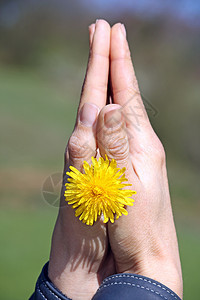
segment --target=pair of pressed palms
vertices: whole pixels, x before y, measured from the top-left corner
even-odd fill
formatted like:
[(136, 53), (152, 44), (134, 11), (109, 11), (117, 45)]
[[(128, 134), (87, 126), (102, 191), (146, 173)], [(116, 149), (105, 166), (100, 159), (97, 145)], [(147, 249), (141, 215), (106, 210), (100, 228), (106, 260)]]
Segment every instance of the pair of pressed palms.
[[(182, 293), (182, 278), (178, 247), (172, 212), (165, 161), (165, 153), (161, 143), (151, 126), (140, 95), (132, 63), (124, 25), (119, 23), (111, 27), (105, 20), (99, 20), (89, 27), (90, 37), (90, 55), (75, 126), (66, 148), (64, 175), (72, 165), (71, 179), (65, 193), (62, 193), (60, 208), (53, 235), (49, 267), (49, 276), (53, 283), (64, 293), (73, 299), (91, 299), (105, 277), (112, 274), (127, 272), (140, 274), (154, 279), (168, 286), (181, 297)], [(114, 223), (110, 222), (106, 224), (100, 220), (95, 222), (100, 211), (95, 205), (88, 207), (84, 201), (86, 195), (82, 194), (75, 199), (72, 191), (78, 191), (77, 186), (82, 187), (95, 169), (89, 170), (89, 166), (92, 162), (90, 158), (100, 156), (105, 158), (106, 154), (110, 162), (114, 158), (119, 169), (126, 168), (124, 177), (121, 172), (116, 175), (116, 166), (112, 163), (112, 175), (107, 183), (107, 192), (114, 195), (118, 196), (118, 200), (110, 197), (109, 206), (104, 205), (102, 210), (105, 217), (104, 221), (114, 220), (113, 211), (117, 217)], [(90, 178), (87, 182), (88, 186), (94, 186), (89, 195), (100, 199), (106, 178), (110, 174), (106, 168), (102, 174), (103, 181)], [(128, 215), (117, 218), (125, 212), (124, 205), (134, 202), (130, 197), (133, 193), (127, 190), (120, 181), (119, 177), (123, 180), (127, 178), (128, 182), (137, 193), (134, 197), (135, 202), (132, 207), (127, 207)], [(92, 226), (85, 225), (76, 217), (73, 209), (64, 199), (77, 206), (77, 214)], [(135, 113), (140, 116), (139, 123), (135, 127)], [(112, 93), (108, 98), (108, 89), (109, 81)], [(93, 161), (100, 173), (102, 168), (97, 166), (97, 160)], [(83, 175), (84, 171), (83, 166), (84, 160), (87, 174)], [(107, 98), (111, 99), (113, 103), (107, 104)], [(104, 164), (108, 164), (108, 161), (98, 160)], [(77, 178), (82, 178), (78, 184)], [(78, 291), (76, 283), (79, 282)]]

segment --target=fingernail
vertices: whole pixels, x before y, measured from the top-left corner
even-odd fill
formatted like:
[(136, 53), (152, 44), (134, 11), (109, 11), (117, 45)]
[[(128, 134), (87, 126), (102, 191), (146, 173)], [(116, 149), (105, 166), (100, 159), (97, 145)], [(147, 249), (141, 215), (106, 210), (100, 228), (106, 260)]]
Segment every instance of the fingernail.
[(84, 125), (88, 127), (92, 127), (94, 124), (96, 120), (99, 110), (99, 109), (95, 104), (89, 103), (84, 103), (83, 107), (81, 108), (80, 115), (80, 122), (84, 124)]
[(96, 19), (95, 25), (96, 24), (97, 26), (97, 24), (99, 20), (100, 19)]
[(124, 24), (121, 24), (121, 29), (122, 33), (126, 38), (126, 29)]
[(107, 128), (112, 128), (120, 124), (122, 120), (122, 115), (120, 109), (115, 109), (111, 110), (106, 113), (105, 112), (104, 119), (104, 123)]

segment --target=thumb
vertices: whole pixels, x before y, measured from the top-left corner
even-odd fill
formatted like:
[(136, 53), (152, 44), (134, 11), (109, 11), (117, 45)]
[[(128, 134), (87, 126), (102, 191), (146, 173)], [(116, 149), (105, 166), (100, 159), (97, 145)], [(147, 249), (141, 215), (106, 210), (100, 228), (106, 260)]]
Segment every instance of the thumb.
[(91, 161), (91, 157), (96, 155), (96, 138), (95, 134), (96, 120), (99, 112), (99, 108), (95, 105), (90, 103), (85, 103), (79, 113), (77, 119), (76, 123), (75, 128), (69, 140), (67, 145), (66, 152), (65, 169), (67, 170), (70, 164), (72, 165), (80, 171), (84, 170), (83, 169), (83, 161), (86, 160), (89, 164)]
[(97, 141), (101, 156), (107, 155), (109, 159), (115, 159), (119, 168), (125, 167), (130, 170), (131, 164), (129, 154), (129, 147), (128, 138), (126, 132), (126, 126), (121, 112), (122, 108), (120, 105), (115, 104), (111, 104), (105, 106), (101, 111), (98, 118), (97, 127)]

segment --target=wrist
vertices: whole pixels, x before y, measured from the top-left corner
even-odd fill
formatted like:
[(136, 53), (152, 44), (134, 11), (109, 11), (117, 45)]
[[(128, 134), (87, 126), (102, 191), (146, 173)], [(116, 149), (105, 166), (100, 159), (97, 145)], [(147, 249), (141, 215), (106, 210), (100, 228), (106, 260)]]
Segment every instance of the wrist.
[[(52, 243), (48, 271), (48, 276), (55, 286), (64, 294), (73, 299), (91, 299), (95, 293), (99, 286), (99, 280), (101, 280), (101, 272), (100, 267), (101, 263), (104, 259), (106, 246), (106, 240), (104, 237), (104, 243), (98, 239), (97, 233), (91, 232), (90, 239), (85, 239), (81, 226), (78, 230), (73, 228), (74, 224), (77, 221), (83, 226), (76, 218), (75, 221), (71, 227), (66, 222), (66, 217), (62, 218), (60, 214), (56, 222), (52, 239)], [(86, 225), (83, 225), (84, 231)], [(88, 226), (86, 229), (91, 230)], [(95, 234), (96, 239), (93, 238)]]
[(89, 273), (82, 270), (82, 269), (78, 268), (74, 271), (72, 271), (67, 267), (69, 266), (64, 266), (63, 270), (61, 272), (59, 267), (58, 271), (57, 268), (54, 264), (49, 262), (48, 275), (48, 276), (54, 285), (65, 295), (69, 298), (75, 300), (85, 300), (92, 299), (92, 298), (99, 286), (97, 275), (93, 273)]
[(126, 270), (122, 270), (124, 271), (120, 273), (131, 273), (141, 275), (150, 278), (159, 282), (163, 284), (169, 288), (173, 291), (181, 298), (182, 298), (183, 294), (183, 286), (181, 268), (171, 260), (167, 258), (164, 260), (152, 259), (152, 262), (149, 258), (147, 261), (141, 262), (133, 267)]

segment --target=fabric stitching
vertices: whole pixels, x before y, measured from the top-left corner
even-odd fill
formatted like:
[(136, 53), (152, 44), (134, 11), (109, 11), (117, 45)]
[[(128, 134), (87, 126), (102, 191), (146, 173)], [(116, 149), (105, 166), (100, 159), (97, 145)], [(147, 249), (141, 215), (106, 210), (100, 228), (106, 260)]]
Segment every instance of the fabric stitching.
[(52, 291), (50, 289), (43, 280), (42, 282), (47, 289), (48, 289), (50, 293), (56, 297), (57, 299), (61, 300), (61, 298), (59, 297)]
[(156, 286), (164, 290), (168, 293), (173, 297), (175, 298), (173, 299), (179, 299), (176, 296), (167, 289), (166, 288), (161, 286), (160, 284), (155, 284), (157, 283), (150, 281), (152, 280), (148, 280), (144, 278), (133, 275), (128, 275), (122, 274), (124, 275), (115, 275), (111, 277), (107, 278), (103, 281), (103, 285), (105, 281), (106, 282), (112, 279), (124, 277), (131, 278), (133, 278), (147, 282)]
[[(45, 287), (49, 290), (51, 294), (55, 296), (57, 299), (62, 300), (59, 296), (58, 296), (49, 288), (44, 280), (42, 280), (42, 285), (43, 283)], [(63, 294), (63, 296), (67, 299), (72, 300), (66, 296)]]
[[(42, 283), (40, 285), (44, 284), (45, 287), (49, 290), (51, 294), (55, 296), (57, 299), (62, 300), (62, 299), (58, 297), (55, 293), (52, 292), (46, 284), (44, 280), (42, 280)], [(45, 296), (41, 289), (40, 288), (40, 287), (38, 283), (36, 289), (38, 289), (39, 292), (45, 300), (48, 300)]]
[[(106, 278), (103, 282), (103, 284), (98, 290), (98, 291), (109, 286), (116, 285), (126, 285), (133, 286), (137, 288), (146, 289), (146, 290), (156, 294), (165, 299), (168, 300), (168, 298), (156, 291), (147, 287), (145, 287), (141, 285), (128, 282), (112, 282), (108, 284), (104, 284), (106, 282), (112, 279), (125, 277), (130, 278), (134, 278), (139, 280), (143, 280), (144, 282), (148, 282), (164, 290), (171, 295), (175, 299), (177, 299), (177, 297), (172, 293), (168, 290), (160, 285), (153, 282), (144, 278), (132, 275), (128, 275), (122, 274), (124, 275), (116, 275), (109, 278)], [(46, 284), (47, 283), (43, 280), (42, 279), (42, 284), (49, 290), (51, 294), (55, 296), (57, 299), (61, 300), (63, 300), (59, 297), (52, 291), (50, 289)], [(43, 293), (40, 288), (39, 283), (37, 286), (38, 290), (42, 297), (46, 300), (48, 300)]]
[(42, 297), (46, 300), (48, 300), (43, 293), (40, 288), (38, 284), (38, 287), (37, 288)]
[(106, 285), (101, 286), (98, 290), (99, 291), (104, 288), (109, 287), (107, 286), (118, 285), (130, 285), (138, 288), (142, 288), (147, 290), (153, 293), (155, 293), (166, 300), (168, 300), (168, 298), (161, 294), (151, 289), (147, 288), (143, 286), (138, 285), (124, 282), (113, 282), (111, 283), (110, 283)]

